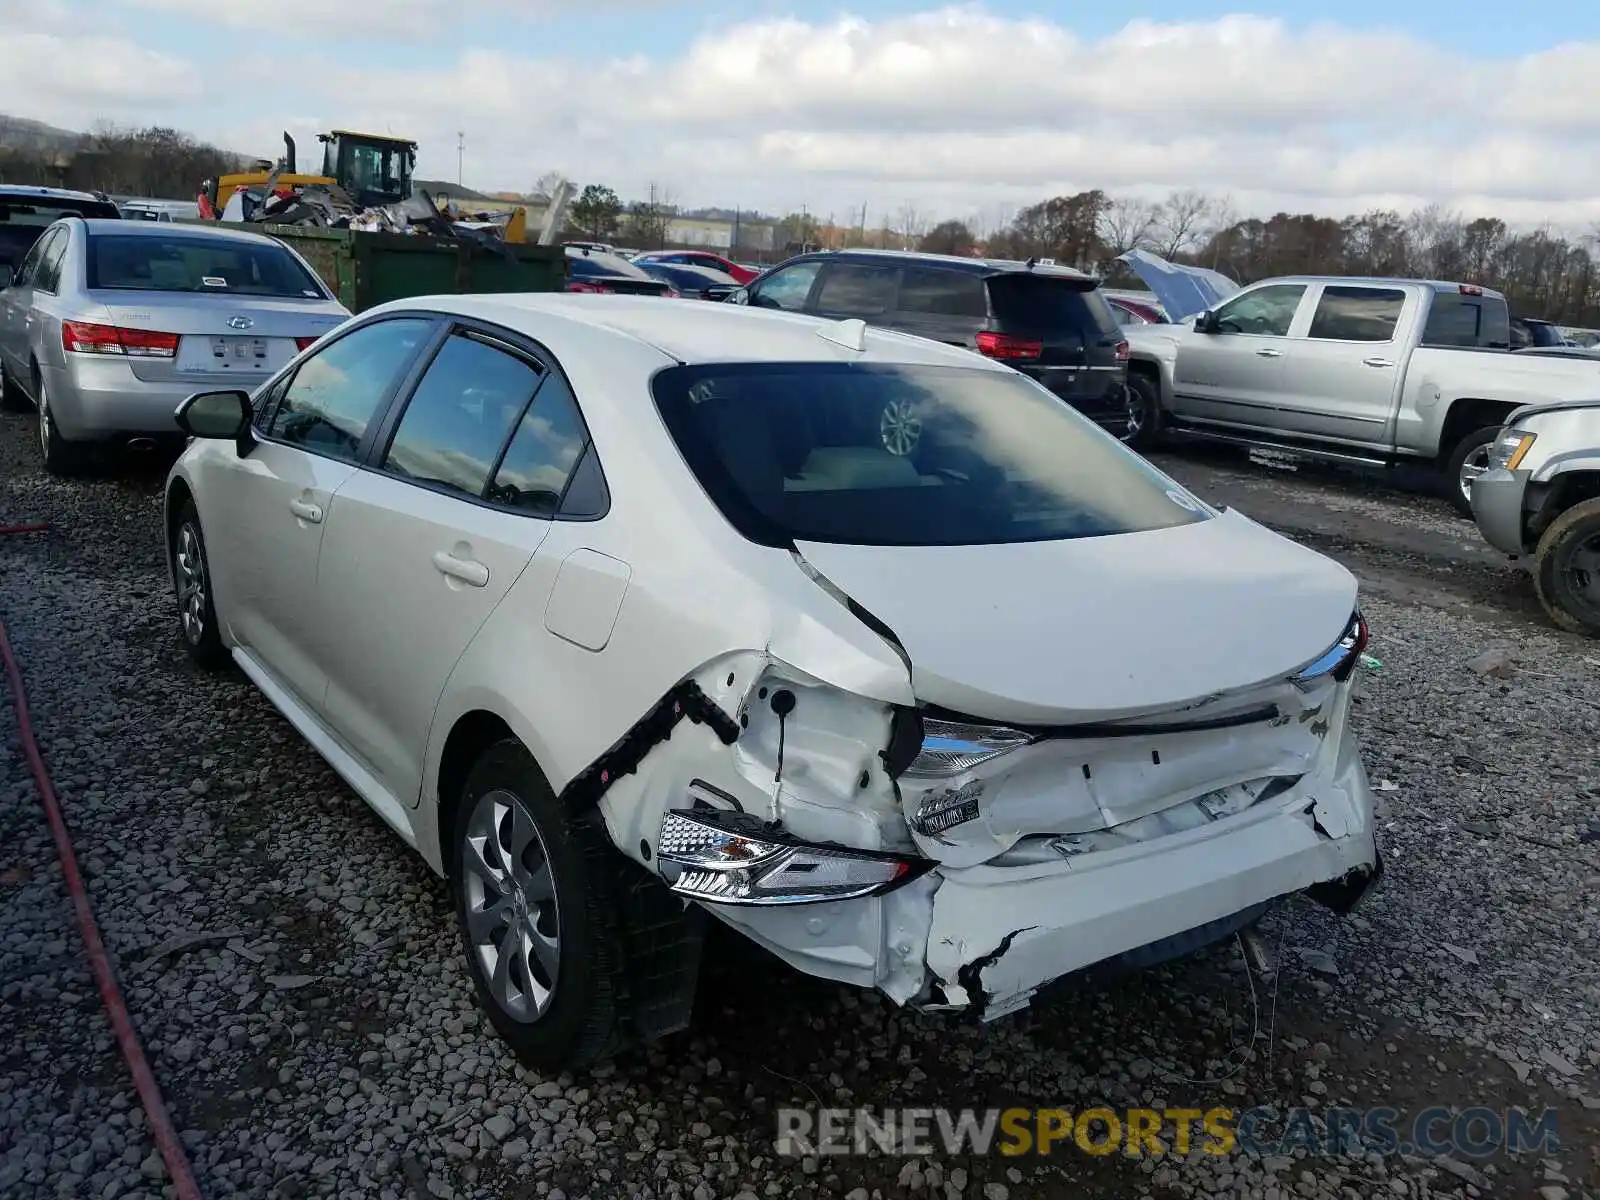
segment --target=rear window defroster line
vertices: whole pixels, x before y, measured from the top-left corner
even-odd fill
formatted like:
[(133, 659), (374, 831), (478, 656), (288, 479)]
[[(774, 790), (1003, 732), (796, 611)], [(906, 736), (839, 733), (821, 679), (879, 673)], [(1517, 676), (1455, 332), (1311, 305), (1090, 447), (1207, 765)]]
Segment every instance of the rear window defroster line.
[(696, 724), (708, 724), (725, 745), (732, 745), (740, 736), (740, 726), (706, 694), (691, 678), (675, 686), (619, 740), (561, 790), (560, 799), (572, 812), (582, 811), (596, 804), (617, 779), (634, 773), (651, 750), (670, 737), (677, 725), (686, 717)]

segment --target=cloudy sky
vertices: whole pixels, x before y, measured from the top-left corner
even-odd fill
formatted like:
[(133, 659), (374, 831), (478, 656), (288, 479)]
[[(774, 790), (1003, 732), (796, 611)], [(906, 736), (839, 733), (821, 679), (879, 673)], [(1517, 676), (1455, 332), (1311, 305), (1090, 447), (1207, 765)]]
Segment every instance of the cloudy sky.
[(680, 203), (847, 215), (866, 203), (870, 220), (909, 204), (925, 215), (973, 217), (991, 225), (1022, 203), (1088, 187), (1153, 197), (1191, 186), (1229, 197), (1239, 212), (1356, 210), (1432, 203), (1581, 231), (1600, 219), (1600, 6), (1592, 0), (1549, 0), (1523, 5), (1471, 0), (1284, 0), (1250, 14), (1228, 0), (1149, 0), (1137, 9), (1108, 3), (929, 7), (917, 0), (874, 0), (839, 9), (789, 7), (778, 0), (465, 0), (9, 0), (0, 29), (0, 111), (82, 129), (98, 119), (173, 125), (246, 154), (276, 155), (284, 127), (301, 136), (332, 125), (395, 132), (420, 141), (420, 175), (455, 179), (458, 131), (465, 133), (464, 181), (475, 188), (524, 190), (550, 169), (641, 197), (653, 183)]

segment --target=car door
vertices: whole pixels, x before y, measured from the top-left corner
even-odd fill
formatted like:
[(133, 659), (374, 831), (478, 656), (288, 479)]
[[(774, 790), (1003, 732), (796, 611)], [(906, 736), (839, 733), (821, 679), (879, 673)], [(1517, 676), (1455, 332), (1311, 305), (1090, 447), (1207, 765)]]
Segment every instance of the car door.
[(743, 293), (734, 293), (730, 300), (756, 307), (770, 308), (793, 312), (804, 312), (823, 265), (822, 259), (808, 259), (775, 270), (753, 284)]
[(1287, 394), (1278, 422), (1282, 428), (1296, 433), (1374, 448), (1386, 448), (1393, 443), (1393, 425), (1405, 359), (1403, 333), (1414, 326), (1422, 300), (1416, 289), (1399, 285), (1315, 284), (1306, 300), (1312, 313), (1303, 330), (1297, 328), (1286, 357), (1293, 362), (1283, 378)]
[(388, 401), (413, 368), (438, 325), (429, 315), (407, 315), (366, 323), (336, 337), (297, 365), (291, 374), (263, 391), (255, 446), (243, 457), (225, 450), (216, 457), (224, 468), (205, 480), (201, 509), (219, 617), (231, 638), (258, 666), (314, 713), (321, 707), (328, 679), (323, 659), (327, 643), (345, 635), (318, 607), (318, 571), (326, 524), (335, 504), (335, 493), (355, 472)]
[(62, 274), (72, 239), (72, 230), (66, 226), (59, 226), (50, 233), (30, 280), (31, 292), (30, 303), (22, 313), (23, 335), (21, 359), (25, 364), (36, 361), (44, 368), (61, 368), (64, 364), (62, 345)]
[(37, 240), (25, 256), (9, 284), (0, 295), (0, 351), (14, 377), (28, 386), (28, 328), (27, 319), (32, 310), (33, 296), (33, 281), (43, 257), (55, 240), (63, 235), (63, 230), (53, 227)]
[(816, 289), (810, 301), (808, 311), (834, 320), (859, 319), (871, 325), (897, 328), (895, 308), (902, 270), (896, 262), (844, 261), (826, 262)]
[(1277, 429), (1275, 414), (1284, 404), (1291, 343), (1289, 335), (1308, 291), (1304, 283), (1268, 283), (1236, 293), (1213, 311), (1212, 332), (1202, 332), (1195, 326), (1187, 327), (1180, 337), (1174, 365), (1174, 414), (1190, 419)]
[(535, 348), (507, 334), (462, 324), (444, 341), (393, 421), (393, 433), (373, 448), (373, 468), (353, 474), (336, 495), (318, 575), (319, 615), (340, 634), (327, 648), (326, 722), (392, 795), (413, 806), (420, 794), (427, 739), (439, 697), (460, 656), (543, 542), (588, 437), (565, 380)]

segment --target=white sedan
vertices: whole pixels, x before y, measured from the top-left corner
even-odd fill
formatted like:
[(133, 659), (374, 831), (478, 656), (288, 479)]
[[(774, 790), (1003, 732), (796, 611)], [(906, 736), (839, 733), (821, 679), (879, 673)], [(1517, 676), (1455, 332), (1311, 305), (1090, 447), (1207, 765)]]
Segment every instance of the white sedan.
[(185, 645), (202, 662), (234, 661), (355, 789), (453, 887), (468, 968), (493, 1025), (528, 1063), (570, 1067), (687, 1024), (708, 912), (810, 974), (881, 990), (899, 1004), (997, 1016), (1021, 1007), (1044, 983), (1097, 964), (1145, 965), (1245, 930), (1275, 900), (1305, 891), (1343, 911), (1379, 876), (1372, 797), (1348, 722), (1354, 669), (1366, 639), (1354, 578), (1338, 564), (1193, 496), (1020, 373), (966, 351), (861, 325), (744, 308), (583, 295), (418, 298), (371, 310), (306, 352), (255, 393), (205, 392), (184, 402), (178, 423), (195, 439), (172, 471), (165, 498), (168, 541)]

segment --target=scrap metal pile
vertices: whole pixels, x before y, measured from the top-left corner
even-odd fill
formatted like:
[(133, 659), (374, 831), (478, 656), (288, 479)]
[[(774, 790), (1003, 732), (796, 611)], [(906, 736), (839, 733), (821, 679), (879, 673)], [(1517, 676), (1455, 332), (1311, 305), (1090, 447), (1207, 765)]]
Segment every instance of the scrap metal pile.
[(336, 184), (316, 184), (279, 188), (276, 171), (260, 186), (238, 189), (228, 201), (220, 217), (223, 222), (338, 228), (428, 237), (474, 244), (511, 257), (506, 228), (515, 218), (515, 213), (454, 214), (439, 207), (424, 190), (394, 204), (362, 208), (347, 190)]

